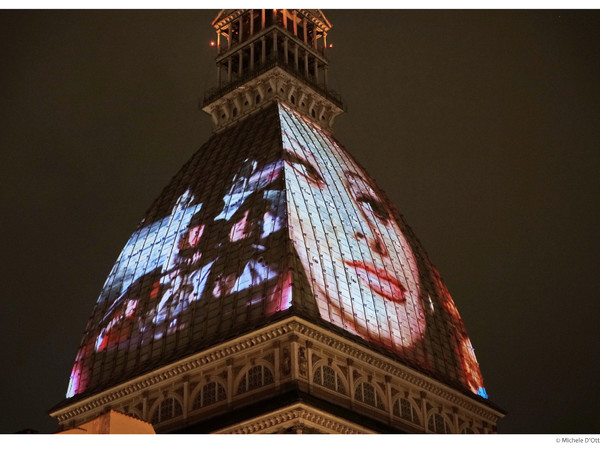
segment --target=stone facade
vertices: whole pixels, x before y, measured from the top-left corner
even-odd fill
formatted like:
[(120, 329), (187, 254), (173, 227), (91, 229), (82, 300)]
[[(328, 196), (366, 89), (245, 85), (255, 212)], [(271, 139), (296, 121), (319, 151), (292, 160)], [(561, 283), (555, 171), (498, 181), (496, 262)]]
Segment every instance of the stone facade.
[[(209, 349), (54, 412), (62, 429), (72, 428), (89, 421), (111, 409), (119, 411), (152, 423), (157, 432), (177, 431), (212, 420), (211, 425), (201, 431), (220, 433), (266, 433), (289, 432), (345, 433), (367, 433), (376, 431), (326, 411), (332, 405), (371, 419), (391, 431), (402, 432), (492, 433), (501, 414), (493, 406), (453, 389), (406, 366), (323, 328), (298, 318), (290, 318)], [(300, 393), (321, 401), (317, 408), (301, 400), (227, 426), (222, 419), (230, 413), (262, 400), (272, 399), (286, 392)]]

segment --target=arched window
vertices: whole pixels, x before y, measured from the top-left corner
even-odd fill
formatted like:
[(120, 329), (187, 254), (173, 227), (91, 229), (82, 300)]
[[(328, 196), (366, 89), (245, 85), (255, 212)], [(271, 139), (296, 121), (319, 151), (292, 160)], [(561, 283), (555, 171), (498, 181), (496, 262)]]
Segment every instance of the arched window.
[(263, 386), (274, 382), (273, 374), (267, 367), (260, 365), (251, 368), (242, 378), (238, 387), (237, 392), (238, 394), (246, 392)]
[(361, 402), (375, 407), (383, 410), (383, 403), (381, 399), (374, 386), (365, 382), (361, 382), (357, 387), (354, 394), (355, 399)]
[(225, 389), (220, 383), (214, 381), (205, 385), (198, 393), (194, 400), (192, 405), (192, 409), (199, 409), (206, 406), (225, 400), (227, 397)]
[(417, 424), (419, 423), (418, 416), (415, 410), (410, 401), (404, 398), (400, 398), (393, 404), (393, 414), (402, 418), (406, 420)]
[(314, 383), (332, 390), (342, 394), (346, 394), (344, 386), (335, 370), (329, 366), (321, 365), (315, 371), (313, 378)]
[(180, 403), (176, 398), (170, 397), (163, 400), (155, 411), (152, 417), (151, 422), (155, 424), (169, 420), (182, 415), (183, 411)]
[(451, 432), (449, 426), (447, 422), (442, 415), (438, 413), (435, 413), (430, 416), (428, 423), (428, 427), (429, 431), (440, 434), (447, 434)]

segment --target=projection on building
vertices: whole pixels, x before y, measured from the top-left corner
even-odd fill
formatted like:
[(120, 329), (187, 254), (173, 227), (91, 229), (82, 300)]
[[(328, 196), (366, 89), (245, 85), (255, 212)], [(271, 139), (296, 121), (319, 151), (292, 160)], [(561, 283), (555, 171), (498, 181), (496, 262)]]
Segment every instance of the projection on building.
[[(366, 340), (382, 346), (429, 371), (450, 373), (472, 392), (487, 397), (471, 343), (453, 302), (434, 268), (428, 262), (423, 272), (432, 272), (430, 277), (422, 277), (416, 256), (402, 229), (407, 228), (396, 209), (366, 173), (332, 137), (287, 108), (282, 106), (281, 121), (286, 168), (286, 180), (290, 235), (309, 279), (322, 318)], [(442, 348), (442, 342), (454, 342), (454, 347), (450, 353)], [(435, 355), (454, 355), (453, 360)], [(453, 324), (451, 329), (443, 325), (444, 321)]]
[[(288, 310), (295, 302), (299, 284), (308, 284), (314, 320), (324, 320), (390, 352), (421, 369), (485, 396), (478, 365), (460, 317), (445, 287), (396, 210), (361, 167), (349, 155), (328, 133), (281, 105), (274, 105), (269, 112), (238, 125), (247, 129), (224, 131), (193, 157), (160, 196), (122, 250), (102, 290), (87, 327), (71, 375), (68, 398), (125, 376), (129, 377), (185, 355), (241, 329), (248, 329), (278, 312)], [(243, 143), (235, 136), (245, 136)]]
[(103, 288), (88, 324), (72, 371), (67, 396), (73, 396), (95, 386), (102, 385), (142, 367), (154, 366), (220, 335), (256, 322), (262, 318), (289, 307), (291, 302), (290, 275), (286, 265), (285, 250), (287, 228), (283, 182), (283, 163), (275, 129), (268, 126), (274, 119), (251, 124), (263, 141), (275, 142), (268, 148), (259, 145), (259, 151), (236, 144), (236, 136), (229, 133), (217, 143), (226, 148), (215, 150), (209, 146), (197, 153), (159, 197), (120, 254)]

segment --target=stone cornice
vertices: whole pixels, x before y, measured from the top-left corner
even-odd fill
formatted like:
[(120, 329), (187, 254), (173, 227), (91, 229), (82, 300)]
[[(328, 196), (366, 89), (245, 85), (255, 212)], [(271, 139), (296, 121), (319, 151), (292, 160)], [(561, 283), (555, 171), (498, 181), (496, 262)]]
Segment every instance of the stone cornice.
[(482, 404), (435, 380), (386, 357), (337, 335), (332, 332), (295, 316), (283, 320), (193, 355), (125, 383), (52, 412), (51, 415), (62, 423), (94, 409), (102, 409), (124, 398), (139, 395), (166, 382), (178, 380), (198, 368), (225, 361), (287, 335), (303, 338), (307, 342), (353, 359), (355, 366), (360, 365), (377, 369), (380, 373), (392, 376), (420, 390), (428, 393), (428, 400), (434, 396), (451, 404), (456, 405), (473, 414), (495, 423), (503, 414), (486, 405)]
[(216, 434), (252, 434), (265, 433), (300, 423), (315, 427), (326, 433), (343, 434), (368, 434), (373, 433), (373, 431), (344, 420), (302, 403), (298, 403), (254, 419), (217, 431)]
[(320, 89), (299, 78), (299, 75), (287, 69), (278, 61), (274, 60), (253, 72), (251, 77), (237, 85), (236, 83), (224, 88), (230, 92), (219, 92), (210, 96), (201, 109), (212, 117), (215, 133), (238, 122), (243, 118), (262, 109), (269, 102), (276, 99), (282, 102), (322, 128), (328, 130), (332, 128), (335, 118), (343, 112), (343, 104), (333, 100), (330, 92), (325, 93)]
[(121, 398), (142, 392), (160, 383), (177, 378), (200, 367), (219, 361), (223, 361), (232, 356), (267, 342), (291, 331), (290, 322), (283, 321), (275, 325), (264, 328), (259, 332), (248, 334), (227, 343), (215, 347), (211, 349), (183, 359), (177, 362), (151, 372), (103, 392), (87, 398), (66, 407), (53, 411), (50, 415), (57, 418), (61, 422), (93, 409), (107, 405)]
[(375, 367), (387, 374), (392, 375), (438, 397), (494, 422), (504, 415), (490, 407), (481, 404), (429, 377), (365, 348), (350, 342), (328, 331), (324, 330), (298, 318), (294, 327), (294, 331), (323, 344), (367, 365)]

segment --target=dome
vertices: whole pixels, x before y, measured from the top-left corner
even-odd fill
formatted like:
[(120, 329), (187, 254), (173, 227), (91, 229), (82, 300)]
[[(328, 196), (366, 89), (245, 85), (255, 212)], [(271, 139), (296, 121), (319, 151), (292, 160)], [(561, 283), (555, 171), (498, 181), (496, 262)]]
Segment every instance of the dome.
[(158, 196), (124, 247), (107, 278), (86, 327), (72, 372), (67, 397), (84, 397), (280, 319), (297, 316), (320, 325), (401, 362), (456, 389), (486, 397), (479, 368), (469, 339), (451, 296), (422, 247), (400, 213), (361, 166), (328, 131), (280, 101), (274, 101), (214, 135), (190, 159)]

